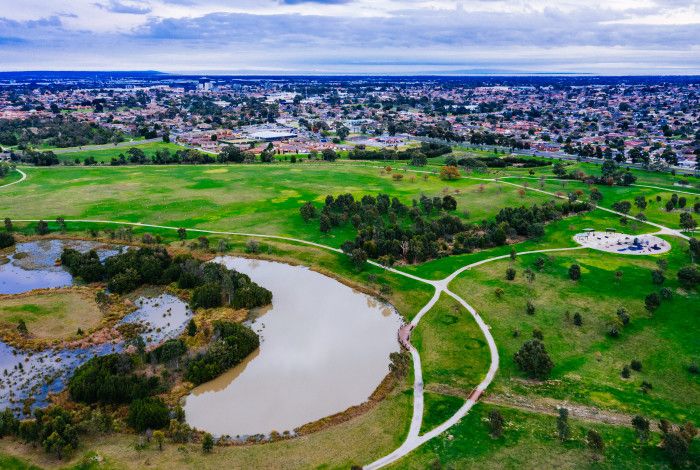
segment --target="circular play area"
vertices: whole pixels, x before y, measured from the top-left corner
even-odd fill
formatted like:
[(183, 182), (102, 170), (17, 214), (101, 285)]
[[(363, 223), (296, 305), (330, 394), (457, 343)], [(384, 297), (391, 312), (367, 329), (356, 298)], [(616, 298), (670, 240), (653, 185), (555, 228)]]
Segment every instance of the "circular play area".
[(591, 230), (576, 234), (573, 239), (581, 245), (598, 250), (615, 253), (638, 255), (661, 254), (670, 250), (671, 246), (668, 242), (656, 236), (648, 234), (636, 235), (630, 235), (609, 231), (595, 231)]

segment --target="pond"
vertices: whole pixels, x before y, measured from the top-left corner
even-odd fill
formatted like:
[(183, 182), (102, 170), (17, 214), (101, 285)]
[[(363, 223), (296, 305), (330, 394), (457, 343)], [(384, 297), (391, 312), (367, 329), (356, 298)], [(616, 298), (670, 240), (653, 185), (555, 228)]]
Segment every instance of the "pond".
[(261, 347), (244, 362), (213, 381), (195, 388), (186, 399), (185, 412), (189, 424), (218, 436), (242, 437), (273, 432), (292, 431), (299, 426), (342, 411), (366, 401), (389, 371), (389, 354), (400, 349), (396, 334), (403, 320), (392, 307), (328, 277), (301, 266), (231, 257), (214, 260), (250, 276), (252, 280), (273, 292), (273, 305), (267, 309), (253, 313), (249, 325), (261, 335)]
[(116, 255), (124, 248), (86, 241), (48, 239), (15, 244), (15, 251), (7, 257), (7, 262), (0, 264), (0, 294), (17, 294), (36, 289), (65, 287), (73, 284), (73, 277), (61, 267), (56, 265), (56, 260), (60, 258), (64, 248), (72, 248), (84, 253), (94, 248), (101, 259)]
[[(51, 349), (35, 352), (16, 349), (0, 341), (0, 410), (9, 407), (22, 415), (22, 401), (28, 398), (35, 398), (31, 408), (47, 406), (49, 393), (57, 393), (64, 389), (67, 381), (75, 369), (93, 357), (124, 351), (126, 344), (122, 342), (112, 342), (80, 348)], [(139, 298), (136, 302), (137, 309), (122, 319), (120, 323), (136, 323), (144, 326), (144, 331), (141, 335), (148, 348), (156, 346), (167, 339), (179, 336), (183, 331), (192, 315), (191, 311), (183, 301), (169, 294), (162, 294), (152, 298)]]

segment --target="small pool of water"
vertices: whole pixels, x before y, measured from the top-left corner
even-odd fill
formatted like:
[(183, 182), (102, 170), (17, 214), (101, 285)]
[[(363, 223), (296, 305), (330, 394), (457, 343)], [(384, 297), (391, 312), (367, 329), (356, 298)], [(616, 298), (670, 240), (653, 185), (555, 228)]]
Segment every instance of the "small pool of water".
[(123, 248), (90, 241), (48, 239), (16, 244), (14, 252), (8, 256), (8, 262), (0, 265), (0, 294), (16, 294), (25, 292), (35, 289), (65, 287), (73, 284), (73, 277), (63, 268), (55, 265), (56, 260), (60, 258), (64, 248), (73, 248), (83, 253), (95, 249), (102, 260), (119, 253)]
[[(93, 357), (124, 351), (125, 346), (123, 342), (113, 342), (82, 348), (50, 349), (38, 352), (25, 351), (14, 348), (0, 341), (0, 410), (8, 407), (20, 414), (22, 406), (22, 401), (30, 397), (34, 398), (33, 408), (46, 406), (48, 394), (60, 392), (65, 386), (75, 369)], [(121, 320), (121, 323), (140, 323), (148, 329), (141, 335), (148, 347), (154, 347), (167, 339), (179, 336), (183, 332), (192, 313), (184, 302), (168, 293), (152, 298), (140, 298), (136, 301), (137, 309)]]
[(336, 413), (365, 402), (388, 372), (389, 354), (400, 350), (396, 334), (403, 321), (392, 307), (326, 276), (300, 266), (230, 257), (215, 260), (250, 276), (252, 280), (273, 292), (273, 305), (269, 308), (258, 312), (248, 324), (261, 335), (261, 347), (243, 363), (214, 380), (195, 388), (186, 399), (185, 410), (188, 424), (220, 436), (242, 437), (251, 435), (290, 431), (302, 425)]

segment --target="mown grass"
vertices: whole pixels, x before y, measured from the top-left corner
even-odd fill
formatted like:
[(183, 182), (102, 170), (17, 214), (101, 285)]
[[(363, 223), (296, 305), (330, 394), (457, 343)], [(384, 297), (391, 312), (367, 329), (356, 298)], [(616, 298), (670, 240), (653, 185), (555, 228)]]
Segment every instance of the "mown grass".
[(436, 393), (424, 392), (424, 414), (420, 433), (423, 434), (431, 430), (444, 422), (448, 419), (464, 404), (464, 400), (458, 397)]
[[(639, 444), (631, 428), (589, 423), (570, 419), (571, 438), (563, 444), (557, 437), (555, 416), (526, 413), (518, 410), (479, 404), (453, 428), (427, 443), (389, 468), (398, 469), (455, 468), (522, 469), (541, 469), (545, 468), (578, 469), (586, 468), (603, 469), (665, 469), (672, 468), (663, 450), (658, 447), (660, 436), (654, 433), (647, 444)], [(505, 417), (506, 424), (502, 438), (495, 439), (490, 436), (487, 421), (488, 413), (495, 408)], [(592, 453), (587, 447), (585, 436), (589, 429), (597, 430), (603, 438), (605, 446), (602, 458), (594, 459)], [(695, 438), (690, 451), (690, 468), (700, 460), (700, 441)]]
[(411, 341), (420, 353), (423, 372), (423, 381), (426, 386), (442, 384), (450, 386), (468, 393), (482, 380), (489, 366), (490, 356), (486, 341), (472, 316), (453, 299), (443, 294), (436, 305), (424, 316), (411, 335)]
[(516, 189), (490, 182), (481, 189), (477, 182), (466, 180), (446, 182), (435, 176), (423, 177), (406, 176), (402, 181), (394, 181), (390, 174), (381, 175), (378, 169), (324, 164), (278, 164), (274, 165), (128, 167), (110, 168), (92, 167), (28, 168), (28, 179), (22, 184), (6, 188), (0, 203), (0, 216), (14, 218), (44, 218), (51, 221), (57, 217), (127, 221), (231, 231), (247, 231), (265, 234), (293, 236), (336, 246), (355, 234), (350, 224), (335, 229), (326, 236), (318, 228), (318, 221), (304, 222), (297, 211), (305, 201), (314, 201), (320, 206), (328, 194), (352, 193), (357, 197), (367, 194), (387, 193), (409, 204), (423, 194), (436, 197), (450, 191), (458, 200), (457, 214), (469, 211), (469, 220), (477, 221), (494, 216), (503, 206), (527, 204), (549, 200), (549, 196), (534, 193), (521, 197)]
[[(697, 339), (698, 292), (683, 292), (676, 280), (676, 271), (690, 261), (681, 240), (670, 239), (674, 249), (663, 256), (625, 256), (586, 250), (548, 254), (548, 263), (542, 271), (537, 271), (534, 264), (538, 255), (519, 256), (515, 261), (501, 260), (474, 268), (454, 281), (451, 287), (476, 309), (490, 326), (499, 348), (501, 363), (494, 391), (541, 395), (632, 413), (640, 412), (677, 421), (698, 421), (700, 408), (699, 377), (687, 372), (687, 366), (700, 358), (700, 344)], [(536, 328), (542, 333), (546, 347), (555, 365), (550, 383), (533, 383), (523, 381), (512, 358), (521, 345), (532, 336)], [(644, 307), (644, 297), (651, 292), (658, 292), (661, 287), (652, 284), (651, 273), (660, 257), (668, 261), (665, 286), (673, 290), (673, 299), (664, 302), (656, 312), (649, 314)], [(619, 338), (607, 336), (608, 326), (621, 306), (626, 308), (632, 318), (630, 324), (623, 329)], [(642, 372), (632, 372), (632, 378), (623, 379), (619, 372), (634, 359), (640, 360), (644, 366)], [(576, 283), (568, 278), (568, 269), (574, 262), (582, 267), (582, 278)], [(505, 281), (505, 271), (510, 266), (518, 271), (515, 281)], [(649, 381), (654, 387), (648, 394), (641, 393), (641, 381)], [(537, 307), (534, 315), (525, 314), (528, 299)], [(535, 280), (529, 283), (524, 274), (525, 268), (535, 271)], [(583, 316), (583, 326), (575, 326), (572, 319), (576, 312)], [(504, 291), (501, 297), (496, 294), (498, 287)], [(617, 271), (623, 272), (620, 280), (615, 276)]]

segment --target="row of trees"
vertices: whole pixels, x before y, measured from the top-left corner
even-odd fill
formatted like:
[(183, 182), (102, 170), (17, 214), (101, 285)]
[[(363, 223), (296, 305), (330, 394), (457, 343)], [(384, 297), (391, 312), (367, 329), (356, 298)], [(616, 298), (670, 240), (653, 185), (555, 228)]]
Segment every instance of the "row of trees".
[(124, 140), (123, 134), (118, 131), (91, 123), (84, 122), (70, 117), (58, 116), (51, 118), (45, 118), (34, 116), (24, 119), (0, 119), (0, 145), (28, 147), (43, 144), (52, 147), (74, 147), (92, 144), (103, 144), (120, 142)]

